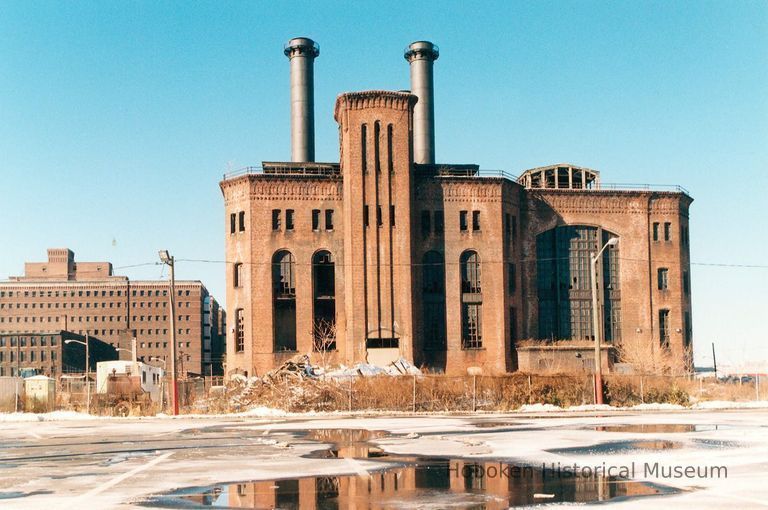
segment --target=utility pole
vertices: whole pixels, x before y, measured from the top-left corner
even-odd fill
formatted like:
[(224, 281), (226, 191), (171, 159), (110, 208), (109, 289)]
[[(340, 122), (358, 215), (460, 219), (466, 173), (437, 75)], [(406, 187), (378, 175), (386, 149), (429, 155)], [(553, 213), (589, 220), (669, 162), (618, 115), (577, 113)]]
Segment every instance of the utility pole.
[(602, 334), (601, 321), (601, 309), (598, 303), (598, 296), (599, 290), (597, 278), (597, 264), (604, 250), (611, 246), (616, 246), (619, 241), (619, 237), (613, 237), (607, 241), (597, 253), (590, 256), (592, 303), (593, 331), (595, 342), (595, 352), (594, 356), (595, 360), (594, 382), (595, 388), (595, 404), (600, 405), (604, 404), (603, 393), (602, 372), (601, 351)]
[(85, 382), (86, 380), (87, 402), (87, 413), (90, 414), (90, 404), (91, 400), (90, 393), (90, 366), (89, 339), (89, 335), (86, 331), (85, 340), (86, 364), (86, 375)]
[(712, 351), (713, 361), (713, 365), (715, 376), (716, 380), (717, 378), (717, 366), (715, 353), (715, 349), (714, 342), (712, 342)]
[(170, 368), (172, 381), (170, 391), (172, 414), (179, 415), (177, 374), (176, 369), (176, 330), (175, 307), (175, 268), (174, 257), (169, 255), (168, 250), (162, 250), (159, 252), (160, 260), (170, 268), (170, 294), (169, 298), (170, 306), (170, 313), (171, 345), (170, 356), (171, 366)]

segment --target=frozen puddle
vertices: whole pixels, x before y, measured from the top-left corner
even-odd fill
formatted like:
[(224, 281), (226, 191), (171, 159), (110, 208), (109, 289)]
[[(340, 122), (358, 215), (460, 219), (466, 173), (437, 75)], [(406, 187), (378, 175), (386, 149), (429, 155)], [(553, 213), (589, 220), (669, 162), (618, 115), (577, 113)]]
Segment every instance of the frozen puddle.
[(593, 429), (597, 431), (610, 432), (637, 433), (677, 433), (708, 432), (722, 430), (730, 430), (736, 427), (725, 425), (706, 425), (684, 424), (628, 424), (623, 425), (598, 426)]
[[(199, 508), (212, 507), (266, 509), (286, 509), (313, 508), (318, 510), (350, 508), (365, 509), (391, 508), (464, 509), (505, 509), (510, 507), (557, 503), (584, 503), (677, 493), (675, 489), (655, 484), (599, 475), (587, 476), (561, 476), (558, 472), (540, 467), (515, 465), (495, 460), (473, 460), (444, 457), (420, 457), (386, 453), (369, 442), (375, 439), (398, 436), (378, 431), (324, 429), (295, 434), (297, 438), (330, 444), (330, 448), (316, 450), (308, 456), (320, 459), (372, 459), (392, 465), (363, 473), (332, 476), (303, 476), (287, 479), (227, 482), (206, 486), (190, 487), (148, 497), (136, 504), (164, 508)], [(340, 469), (348, 470), (350, 465), (345, 463)]]

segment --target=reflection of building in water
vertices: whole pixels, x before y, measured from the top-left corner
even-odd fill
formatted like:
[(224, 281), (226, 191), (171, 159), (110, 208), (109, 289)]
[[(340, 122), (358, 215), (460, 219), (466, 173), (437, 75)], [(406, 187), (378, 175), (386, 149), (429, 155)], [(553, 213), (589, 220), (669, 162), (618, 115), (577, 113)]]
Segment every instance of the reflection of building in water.
[(604, 477), (558, 477), (550, 472), (544, 473), (539, 469), (521, 468), (512, 475), (498, 473), (504, 465), (497, 462), (467, 462), (458, 460), (410, 458), (416, 464), (388, 470), (371, 472), (368, 477), (352, 475), (241, 483), (230, 485), (228, 491), (228, 506), (239, 508), (270, 509), (274, 508), (312, 510), (339, 508), (350, 509), (381, 509), (389, 507), (394, 500), (425, 504), (438, 498), (463, 496), (461, 501), (476, 502), (479, 509), (500, 510), (513, 506), (528, 505), (546, 501), (533, 498), (534, 494), (553, 495), (545, 502), (592, 502), (624, 496), (638, 496), (658, 494), (657, 490), (651, 486), (635, 482), (622, 482)]

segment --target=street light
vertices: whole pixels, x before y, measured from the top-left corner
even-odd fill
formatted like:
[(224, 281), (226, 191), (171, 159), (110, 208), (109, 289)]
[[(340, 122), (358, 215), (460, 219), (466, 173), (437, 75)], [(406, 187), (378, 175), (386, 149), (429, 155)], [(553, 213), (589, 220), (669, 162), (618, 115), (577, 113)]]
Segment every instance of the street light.
[(601, 353), (602, 331), (601, 327), (598, 300), (597, 264), (604, 250), (610, 246), (616, 246), (619, 241), (619, 237), (613, 237), (607, 241), (599, 251), (595, 254), (590, 254), (591, 264), (591, 284), (592, 304), (593, 330), (595, 341), (595, 373), (594, 380), (595, 404), (599, 405), (603, 404), (602, 366), (601, 359)]
[(75, 343), (80, 344), (85, 346), (85, 363), (86, 377), (85, 375), (87, 398), (87, 413), (90, 414), (90, 386), (89, 377), (90, 367), (89, 344), (89, 335), (86, 333), (84, 342), (79, 340), (72, 339), (68, 339), (64, 340), (65, 344)]
[(150, 357), (149, 361), (153, 361), (162, 362), (163, 364), (164, 369), (166, 365), (166, 360), (162, 358), (156, 357)]
[(159, 257), (162, 263), (168, 265), (170, 269), (170, 316), (171, 344), (170, 354), (171, 360), (171, 366), (170, 368), (172, 381), (171, 392), (172, 415), (179, 415), (178, 394), (178, 389), (176, 367), (176, 338), (175, 315), (175, 278), (174, 271), (175, 267), (174, 258), (167, 250), (159, 250)]

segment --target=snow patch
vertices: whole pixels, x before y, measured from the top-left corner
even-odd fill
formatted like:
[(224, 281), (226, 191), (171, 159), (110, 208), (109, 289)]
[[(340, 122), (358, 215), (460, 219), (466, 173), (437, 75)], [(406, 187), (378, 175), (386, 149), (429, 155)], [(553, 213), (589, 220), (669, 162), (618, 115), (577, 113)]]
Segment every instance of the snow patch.
[(0, 422), (31, 422), (54, 421), (69, 421), (84, 420), (99, 419), (100, 417), (72, 411), (55, 411), (48, 413), (28, 413), (24, 412), (4, 413), (0, 413)]
[(710, 409), (708, 410), (717, 409), (761, 409), (768, 408), (768, 401), (761, 401), (735, 402), (731, 401), (704, 401), (696, 403), (691, 407), (694, 409)]

